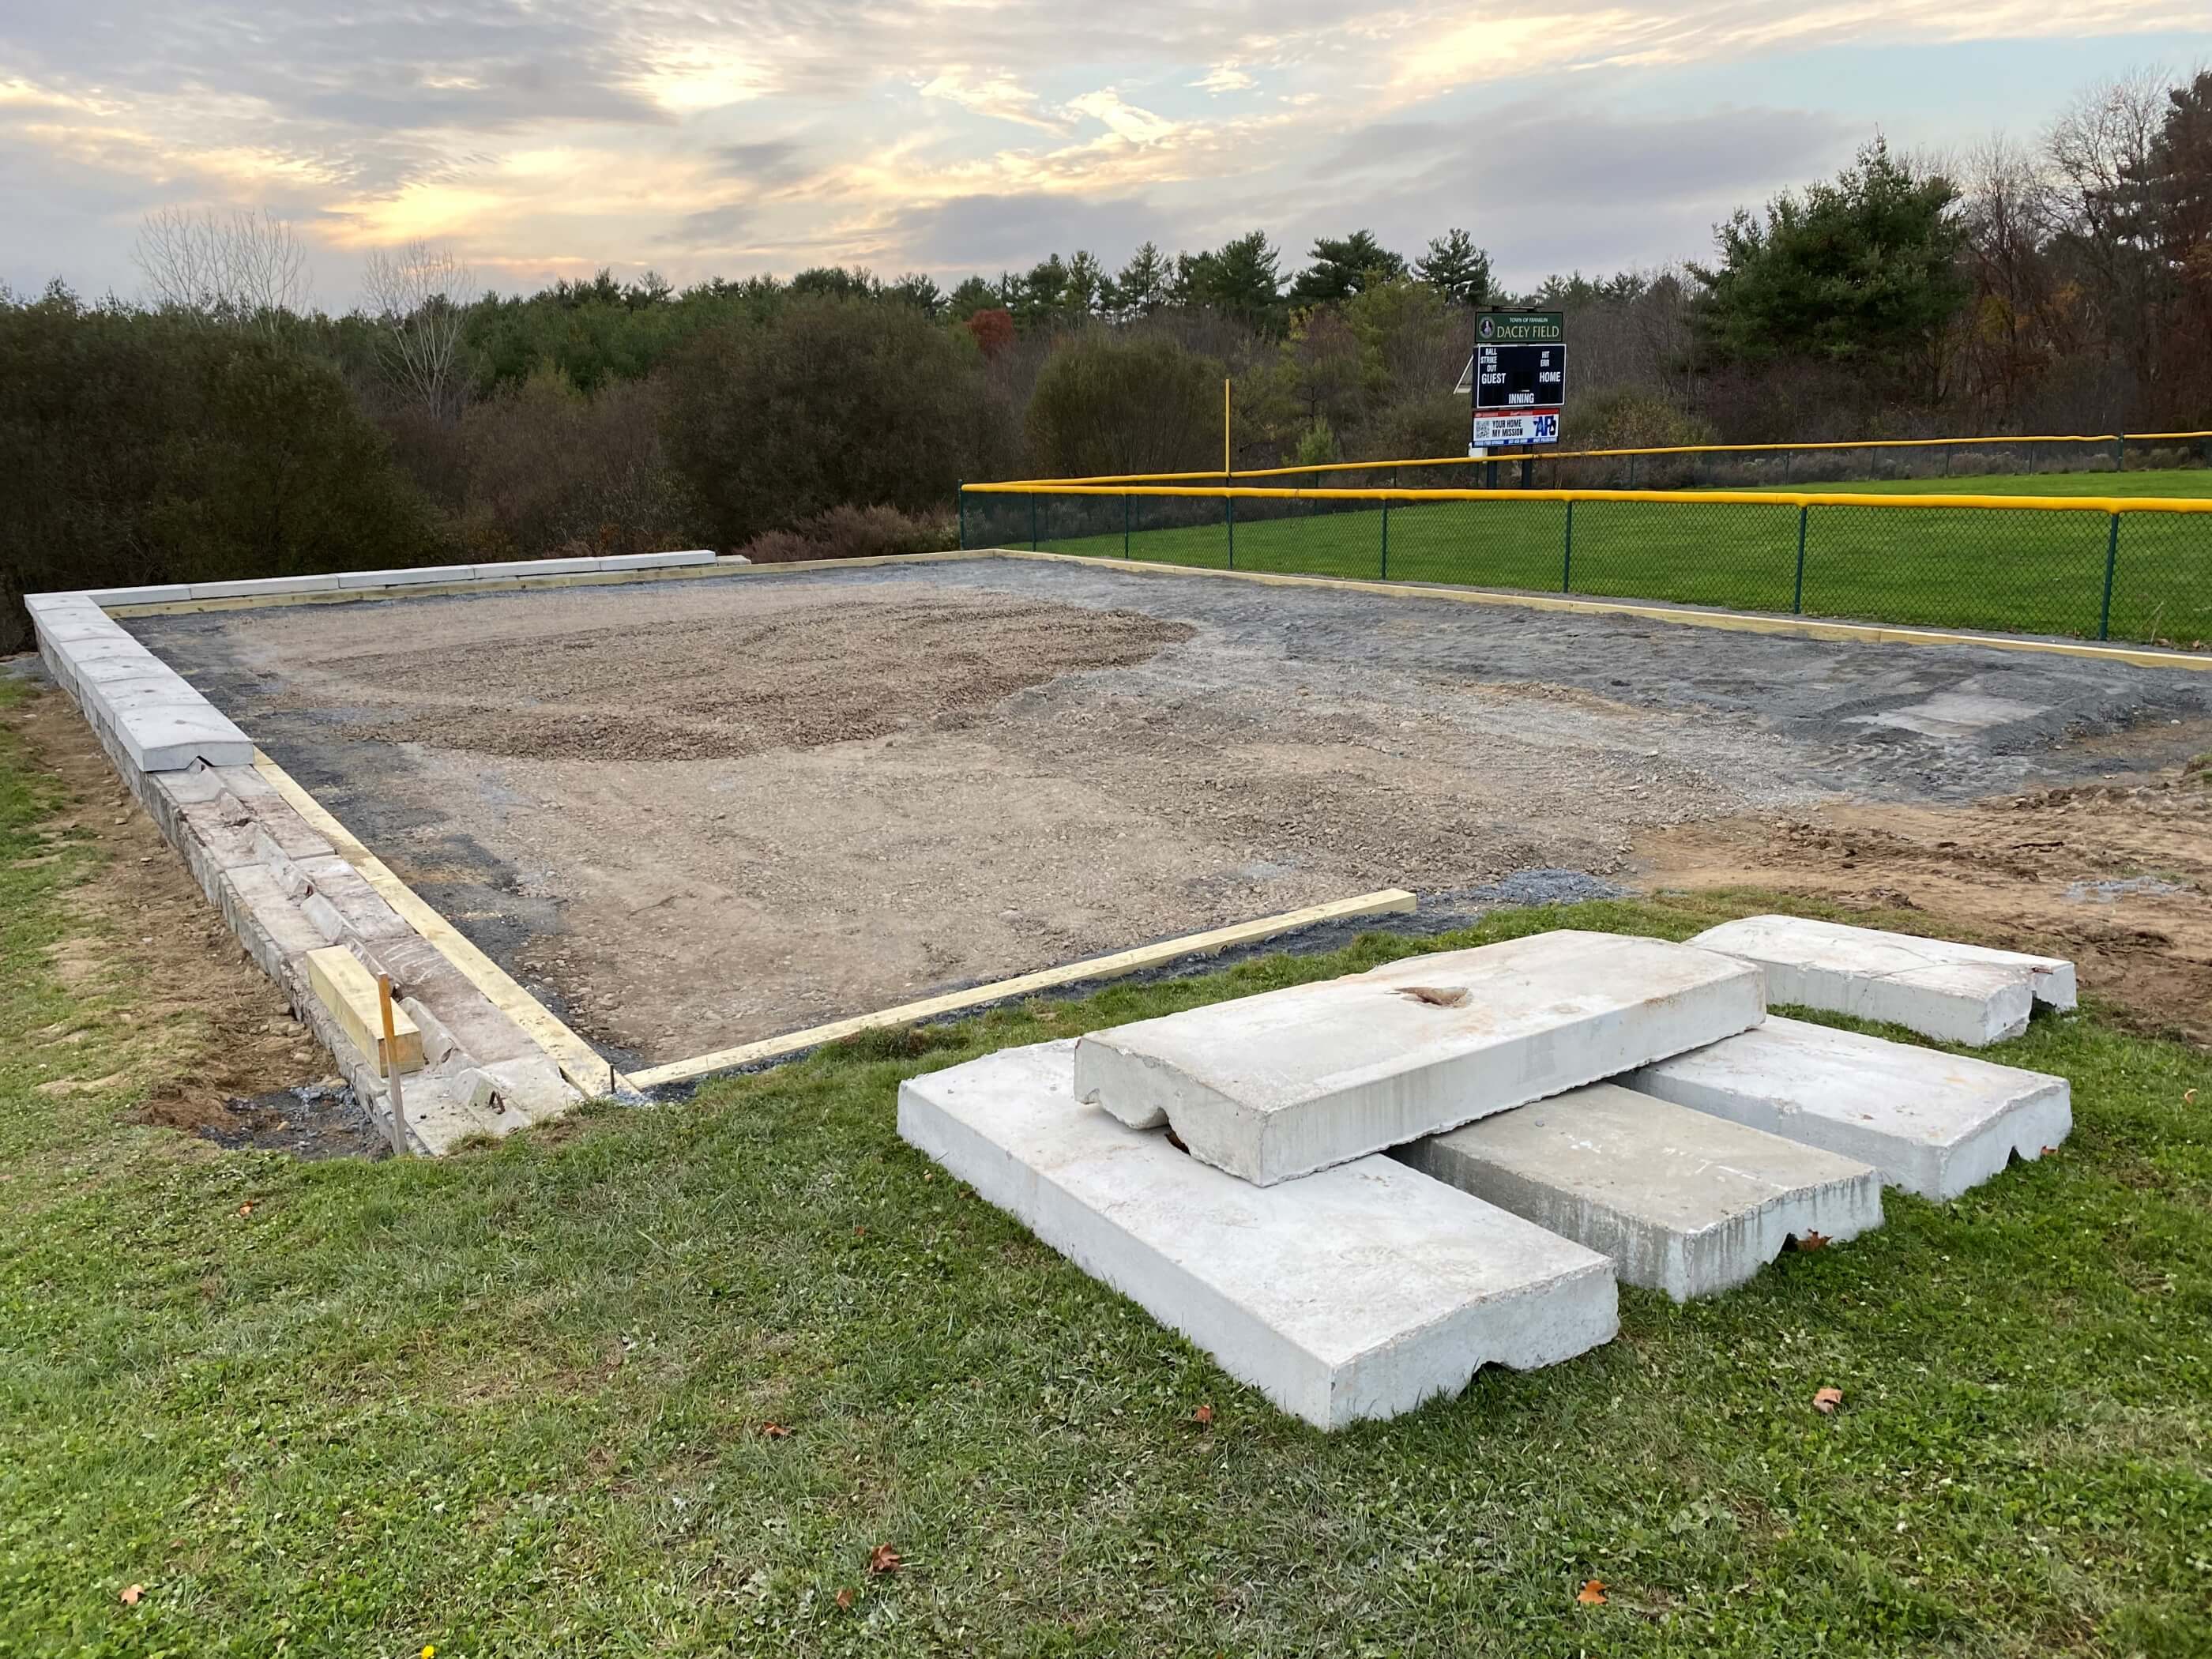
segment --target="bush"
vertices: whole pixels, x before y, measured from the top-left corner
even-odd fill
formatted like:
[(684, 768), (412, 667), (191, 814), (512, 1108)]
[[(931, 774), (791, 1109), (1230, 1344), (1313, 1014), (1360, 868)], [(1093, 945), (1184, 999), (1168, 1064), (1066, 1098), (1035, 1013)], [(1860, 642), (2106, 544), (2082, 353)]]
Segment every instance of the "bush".
[(19, 599), (23, 592), (253, 577), (436, 562), (451, 556), (433, 512), (392, 463), (386, 439), (361, 411), (333, 365), (284, 340), (185, 314), (85, 307), (58, 287), (35, 302), (0, 302), (0, 651), (23, 647), (30, 636)]
[(1629, 386), (1605, 391), (1569, 405), (1562, 417), (1562, 446), (1569, 449), (1650, 447), (1707, 444), (1717, 441), (1711, 423), (1689, 414), (1662, 395), (1645, 388)]
[(494, 559), (653, 551), (693, 544), (699, 538), (698, 513), (664, 453), (661, 433), (664, 392), (655, 382), (612, 381), (586, 398), (559, 370), (545, 370), (468, 409), (459, 424), (465, 475), (459, 512), (460, 540), (473, 558)]
[(1025, 426), (1034, 466), (1040, 476), (1077, 477), (1201, 470), (1218, 463), (1223, 367), (1162, 337), (1117, 338), (1096, 331), (1073, 337), (1059, 346), (1043, 365), (1030, 402)]
[(1466, 395), (1445, 391), (1413, 395), (1385, 406), (1363, 426), (1355, 449), (1362, 459), (1405, 459), (1464, 456), (1468, 447), (1472, 412)]
[(769, 532), (738, 550), (755, 563), (774, 563), (951, 550), (958, 544), (956, 521), (951, 515), (911, 516), (886, 507), (860, 508), (840, 506), (789, 529)]
[(935, 323), (912, 307), (826, 298), (793, 301), (757, 324), (728, 324), (700, 335), (677, 355), (670, 373), (663, 428), (669, 456), (704, 511), (704, 526), (718, 545), (733, 547), (843, 505), (887, 505), (909, 513), (947, 508), (963, 477), (978, 477), (992, 449), (990, 423), (1000, 404), (985, 395), (982, 355), (966, 330)]

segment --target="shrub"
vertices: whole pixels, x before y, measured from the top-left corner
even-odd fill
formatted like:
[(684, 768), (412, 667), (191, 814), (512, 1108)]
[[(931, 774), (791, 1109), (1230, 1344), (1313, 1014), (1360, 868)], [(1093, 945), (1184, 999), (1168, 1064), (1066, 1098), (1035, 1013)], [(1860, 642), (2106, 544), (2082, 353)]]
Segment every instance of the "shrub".
[(757, 564), (950, 550), (957, 545), (956, 522), (949, 514), (912, 516), (887, 507), (855, 507), (839, 506), (791, 528), (769, 532), (738, 550)]
[(1074, 477), (1199, 470), (1218, 464), (1223, 369), (1217, 361), (1194, 354), (1164, 337), (1117, 338), (1095, 330), (1065, 341), (1045, 362), (1030, 398), (1025, 424), (1033, 464), (1041, 476)]
[(1466, 395), (1443, 391), (1419, 394), (1395, 401), (1377, 411), (1359, 430), (1356, 448), (1360, 459), (1396, 459), (1464, 456), (1469, 443), (1471, 410)]
[(469, 408), (459, 424), (465, 473), (459, 511), (459, 538), (473, 556), (489, 559), (660, 550), (698, 540), (697, 512), (664, 453), (661, 433), (663, 389), (655, 382), (612, 381), (586, 398), (558, 369), (544, 371)]
[(678, 354), (670, 372), (663, 431), (670, 459), (700, 503), (708, 533), (719, 545), (733, 546), (846, 504), (886, 505), (909, 512), (945, 509), (963, 477), (980, 477), (997, 401), (985, 396), (982, 355), (965, 329), (937, 324), (913, 307), (835, 299), (791, 301), (759, 323), (729, 324), (701, 334)]
[(392, 462), (386, 439), (361, 411), (334, 366), (288, 340), (179, 313), (86, 307), (58, 287), (35, 302), (0, 302), (0, 651), (28, 643), (19, 595), (44, 589), (205, 580), (434, 562), (451, 556), (433, 512)]

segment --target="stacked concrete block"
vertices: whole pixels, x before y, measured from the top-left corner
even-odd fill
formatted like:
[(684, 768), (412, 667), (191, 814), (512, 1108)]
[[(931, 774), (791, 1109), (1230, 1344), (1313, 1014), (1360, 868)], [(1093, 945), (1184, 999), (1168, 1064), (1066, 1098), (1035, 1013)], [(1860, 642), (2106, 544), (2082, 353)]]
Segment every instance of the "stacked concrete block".
[(2024, 1031), (2034, 1003), (2069, 1010), (2076, 1004), (2074, 966), (2066, 961), (1797, 917), (1761, 915), (1720, 925), (1697, 936), (1692, 943), (1758, 963), (1765, 974), (1767, 999), (1898, 1024), (1938, 1040), (1982, 1047)]
[(1564, 930), (1471, 950), (1429, 955), (1338, 979), (1282, 990), (1085, 1036), (1076, 1050), (1076, 1091), (1133, 1127), (1170, 1123), (1194, 1157), (1254, 1182), (1267, 1185), (1415, 1139), (1743, 1031), (1764, 1017), (1759, 972), (1729, 957), (1666, 941)]
[(1644, 1068), (1624, 1080), (1640, 1091), (1872, 1164), (1887, 1183), (1932, 1200), (1949, 1200), (1992, 1177), (2016, 1157), (2031, 1160), (2063, 1142), (2071, 1128), (2070, 1088), (2067, 1079), (1775, 1016), (1754, 1030)]
[(1610, 1084), (1598, 1084), (1510, 1110), (1399, 1149), (1395, 1155), (1418, 1170), (1611, 1257), (1626, 1282), (1663, 1291), (1678, 1302), (1711, 1295), (1749, 1280), (1793, 1240), (1844, 1241), (1881, 1225), (1880, 1176), (1863, 1163)]

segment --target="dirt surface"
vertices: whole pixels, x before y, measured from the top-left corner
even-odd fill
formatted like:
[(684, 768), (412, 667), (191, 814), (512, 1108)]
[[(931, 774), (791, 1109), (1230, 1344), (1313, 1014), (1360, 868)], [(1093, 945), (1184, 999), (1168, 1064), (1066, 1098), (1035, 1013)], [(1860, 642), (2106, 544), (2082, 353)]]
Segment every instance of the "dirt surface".
[(2212, 772), (2201, 765), (2153, 775), (2028, 793), (1955, 808), (1839, 805), (1797, 820), (1740, 819), (1681, 827), (1654, 836), (1640, 848), (1651, 884), (1690, 888), (1744, 885), (1799, 893), (1847, 906), (1923, 911), (1949, 925), (2075, 960), (2083, 987), (2138, 1028), (2212, 1046)]
[(2212, 678), (1988, 651), (1838, 644), (1611, 619), (1016, 561), (1012, 560), (222, 613), (132, 623), (432, 902), (620, 1061), (653, 1063), (1148, 940), (1398, 884), (1446, 913), (1469, 890), (1530, 872), (1636, 879), (1638, 845), (1686, 824), (1810, 823), (1846, 804), (1933, 807), (2098, 779), (2118, 765), (2176, 763), (2212, 717)]
[(72, 703), (49, 690), (3, 716), (26, 739), (35, 761), (58, 775), (68, 805), (47, 826), (51, 836), (96, 844), (106, 860), (100, 877), (71, 890), (70, 902), (83, 930), (58, 942), (50, 957), (64, 983), (90, 995), (109, 982), (133, 988), (131, 1023), (141, 1030), (128, 1072), (112, 1073), (113, 1053), (92, 1054), (72, 1065), (84, 1033), (67, 1022), (34, 1035), (58, 1075), (40, 1087), (54, 1095), (115, 1086), (142, 1072), (151, 1079), (149, 1093), (133, 1117), (233, 1146), (258, 1144), (312, 1157), (377, 1152), (373, 1139), (365, 1149), (338, 1104), (297, 1114), (284, 1133), (252, 1133), (263, 1115), (247, 1097), (328, 1085), (329, 1060), (307, 1028), (294, 1018), (284, 996), (257, 968), (153, 822), (130, 795)]

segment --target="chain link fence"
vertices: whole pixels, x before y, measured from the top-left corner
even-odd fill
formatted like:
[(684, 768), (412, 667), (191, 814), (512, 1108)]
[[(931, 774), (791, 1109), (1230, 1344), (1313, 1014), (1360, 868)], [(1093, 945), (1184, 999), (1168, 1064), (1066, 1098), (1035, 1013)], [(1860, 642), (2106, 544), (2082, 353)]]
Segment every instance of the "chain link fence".
[(2212, 502), (2074, 497), (1942, 497), (1571, 492), (1542, 494), (1048, 485), (968, 485), (961, 493), (961, 546), (1022, 549), (1217, 568), (1470, 586), (1923, 626), (2138, 641), (2199, 650), (2212, 648)]

